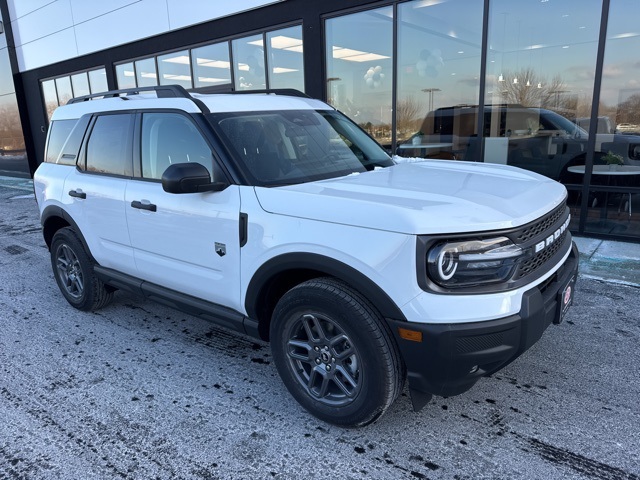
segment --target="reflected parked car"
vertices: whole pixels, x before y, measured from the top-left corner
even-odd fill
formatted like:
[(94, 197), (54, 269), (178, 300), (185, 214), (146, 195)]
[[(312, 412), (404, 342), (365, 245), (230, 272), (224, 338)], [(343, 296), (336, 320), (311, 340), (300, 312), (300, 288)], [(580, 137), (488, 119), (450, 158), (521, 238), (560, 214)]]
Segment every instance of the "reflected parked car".
[[(504, 105), (485, 105), (483, 126), (485, 141), (484, 162), (514, 165), (566, 183), (572, 183), (577, 180), (567, 170), (568, 166), (585, 164), (588, 136), (587, 131), (572, 121), (551, 110), (504, 104)], [(398, 146), (396, 153), (401, 156), (422, 156), (432, 158), (444, 158), (473, 161), (482, 161), (477, 128), (478, 107), (464, 105), (440, 108), (427, 114), (422, 124), (420, 132)], [(596, 138), (594, 163), (602, 163), (601, 158), (609, 152), (621, 155), (625, 164), (640, 165), (640, 136), (611, 133), (597, 133)]]

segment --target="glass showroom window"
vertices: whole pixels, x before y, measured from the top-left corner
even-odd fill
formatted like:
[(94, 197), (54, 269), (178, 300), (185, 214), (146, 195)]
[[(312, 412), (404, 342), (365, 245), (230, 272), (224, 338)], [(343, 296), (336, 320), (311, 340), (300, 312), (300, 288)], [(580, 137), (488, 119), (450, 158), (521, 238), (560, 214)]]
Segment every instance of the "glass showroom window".
[(82, 96), (89, 95), (91, 92), (89, 84), (88, 76), (86, 72), (82, 72), (71, 76), (71, 80), (73, 92), (74, 97), (78, 97)]
[(71, 84), (70, 76), (63, 76), (55, 79), (56, 88), (58, 97), (58, 104), (63, 105), (67, 103), (73, 96), (73, 92)]
[(194, 78), (194, 84), (196, 88), (202, 88), (228, 84), (231, 84), (231, 66), (228, 41), (192, 49), (191, 55)]
[(478, 105), (480, 82), (482, 27), (480, 20), (483, 12), (483, 3), (473, 0), (456, 0), (448, 2), (425, 2), (421, 0), (398, 4), (398, 84), (396, 108), (396, 122), (397, 154), (402, 156), (453, 159), (478, 160), (477, 125), (477, 107), (462, 109), (460, 105)]
[(104, 68), (99, 68), (93, 70), (82, 72), (76, 74), (63, 76), (42, 82), (41, 85), (46, 114), (49, 121), (53, 112), (57, 106), (66, 104), (72, 98), (83, 96), (92, 93), (100, 93), (108, 90), (106, 78), (106, 72)]
[(346, 114), (377, 140), (385, 146), (390, 148), (392, 140), (391, 123), (392, 125), (393, 11), (391, 6), (326, 20), (327, 99), (332, 105)]
[[(587, 200), (587, 210), (585, 230), (589, 232), (636, 238), (640, 238), (640, 84), (637, 80), (640, 62), (640, 34), (637, 27), (637, 19), (640, 14), (640, 4), (635, 0), (617, 0), (611, 2), (609, 13), (601, 89), (596, 131), (596, 151), (594, 158), (590, 190)], [(590, 125), (589, 118), (578, 118), (579, 123), (587, 130)], [(576, 166), (579, 175), (584, 167)]]
[(293, 88), (304, 92), (304, 76), (302, 30), (302, 26), (296, 26), (267, 33), (267, 56), (269, 64), (269, 88)]
[[(588, 135), (576, 125), (575, 119), (589, 116), (591, 109), (602, 0), (582, 0), (579, 8), (569, 8), (577, 2), (514, 2), (510, 0), (493, 0), (491, 4), (488, 41), (490, 46), (487, 59), (486, 104), (484, 124), (485, 146), (484, 161), (512, 165), (527, 169), (566, 183), (582, 183), (582, 175), (567, 170), (572, 165), (585, 164)], [(570, 198), (570, 202), (577, 199), (577, 193)]]
[(161, 85), (168, 85), (175, 84), (180, 85), (187, 89), (193, 88), (192, 87), (189, 51), (185, 50), (183, 51), (162, 55), (157, 58), (158, 70)]
[(262, 34), (253, 36), (237, 39), (232, 41), (232, 45), (234, 64), (234, 68), (235, 90), (245, 90), (266, 89), (266, 74), (264, 52), (264, 43)]
[(105, 92), (109, 90), (106, 75), (106, 70), (103, 68), (100, 69), (92, 70), (88, 72), (89, 81), (91, 93), (96, 93)]
[(151, 58), (143, 59), (135, 62), (136, 81), (138, 87), (154, 86), (158, 85), (158, 81), (157, 77), (156, 68), (155, 58)]
[(48, 121), (50, 121), (52, 115), (54, 110), (58, 107), (58, 101), (56, 89), (55, 82), (54, 80), (48, 80), (41, 83), (43, 98)]
[(133, 61), (125, 64), (116, 65), (116, 75), (117, 85), (118, 89), (127, 89), (136, 87), (136, 83), (134, 67)]

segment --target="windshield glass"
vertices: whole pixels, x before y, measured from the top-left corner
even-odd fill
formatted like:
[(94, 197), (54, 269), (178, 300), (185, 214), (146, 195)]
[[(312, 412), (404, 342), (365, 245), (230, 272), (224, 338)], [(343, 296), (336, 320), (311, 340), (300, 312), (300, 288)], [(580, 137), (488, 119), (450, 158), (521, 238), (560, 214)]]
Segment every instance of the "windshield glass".
[(255, 185), (272, 186), (300, 183), (336, 177), (393, 165), (389, 155), (370, 137), (343, 115), (335, 111), (287, 110), (281, 111), (218, 113), (206, 115), (210, 122), (248, 177)]
[(579, 126), (566, 118), (554, 112), (541, 110), (540, 113), (541, 122), (546, 130), (559, 130), (563, 131), (568, 135), (578, 137), (588, 137), (588, 133)]

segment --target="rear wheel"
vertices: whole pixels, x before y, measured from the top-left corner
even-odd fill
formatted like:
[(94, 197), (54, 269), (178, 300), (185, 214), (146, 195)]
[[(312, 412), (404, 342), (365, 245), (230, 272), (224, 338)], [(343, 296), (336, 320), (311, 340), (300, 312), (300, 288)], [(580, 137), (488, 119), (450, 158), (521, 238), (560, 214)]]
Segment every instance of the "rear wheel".
[(330, 278), (319, 278), (302, 283), (285, 294), (276, 307), (270, 329), (273, 357), (281, 377), (290, 392), (302, 406), (315, 416), (327, 422), (345, 426), (361, 426), (372, 422), (385, 412), (400, 393), (404, 379), (403, 366), (394, 341), (384, 321), (366, 299), (346, 284)]
[(54, 276), (63, 295), (70, 304), (79, 310), (90, 311), (99, 309), (108, 304), (113, 299), (113, 290), (109, 288), (101, 281), (96, 276), (93, 269), (95, 263), (87, 253), (75, 231), (70, 226), (57, 231), (53, 237), (51, 247), (51, 259)]

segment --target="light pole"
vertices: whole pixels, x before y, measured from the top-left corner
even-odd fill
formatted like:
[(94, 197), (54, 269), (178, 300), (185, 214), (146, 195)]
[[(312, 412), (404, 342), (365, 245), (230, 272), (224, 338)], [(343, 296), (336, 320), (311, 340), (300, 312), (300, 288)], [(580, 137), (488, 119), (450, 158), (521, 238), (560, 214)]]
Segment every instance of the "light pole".
[(442, 90), (438, 88), (426, 88), (421, 91), (429, 94), (429, 111), (430, 113), (433, 109), (433, 105), (434, 93)]

